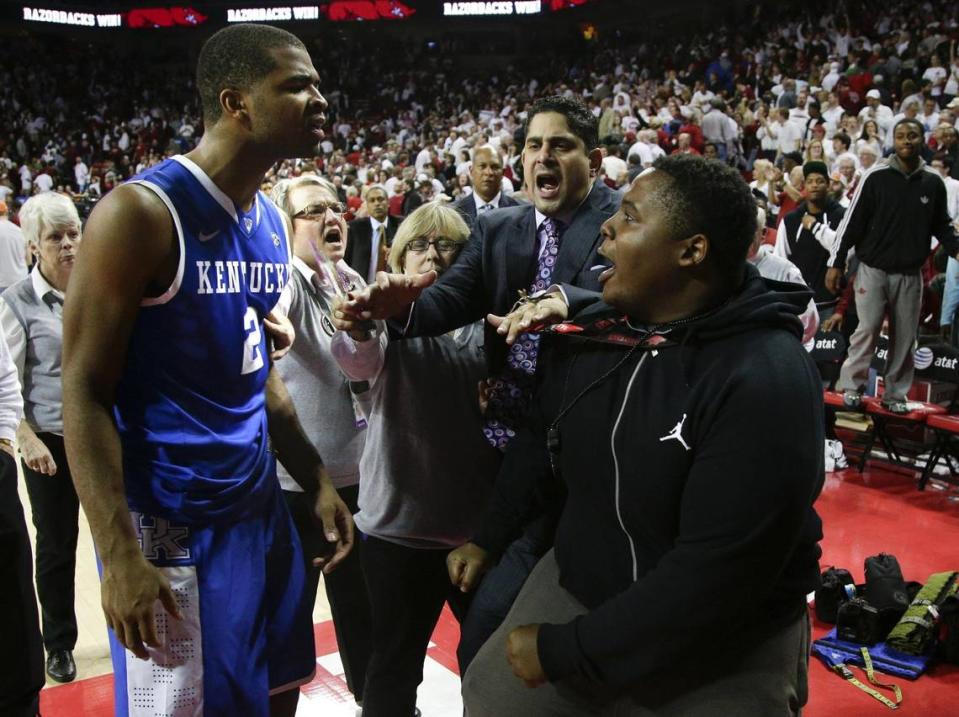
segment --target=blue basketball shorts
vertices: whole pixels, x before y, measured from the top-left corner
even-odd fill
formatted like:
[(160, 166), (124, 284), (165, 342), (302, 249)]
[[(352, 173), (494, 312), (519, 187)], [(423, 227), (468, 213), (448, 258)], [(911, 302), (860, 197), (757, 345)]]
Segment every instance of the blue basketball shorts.
[(305, 574), (300, 544), (279, 488), (265, 503), (263, 512), (236, 523), (212, 527), (189, 526), (131, 511), (140, 547), (147, 559), (169, 579), (184, 620), (171, 617), (158, 601), (155, 608), (155, 620), (161, 648), (149, 648), (150, 660), (140, 660), (122, 646), (111, 629), (109, 633), (115, 681), (115, 714), (119, 717), (171, 717), (237, 715), (256, 717), (269, 715), (269, 696), (310, 682), (316, 669), (311, 606), (304, 597)]

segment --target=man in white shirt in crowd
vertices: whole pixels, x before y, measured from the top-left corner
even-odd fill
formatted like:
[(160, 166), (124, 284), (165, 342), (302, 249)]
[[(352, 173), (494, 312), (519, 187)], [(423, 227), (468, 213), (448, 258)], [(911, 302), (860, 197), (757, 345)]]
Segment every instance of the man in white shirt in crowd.
[(900, 107), (901, 111), (893, 117), (893, 123), (889, 130), (885, 134), (884, 149), (893, 149), (894, 135), (891, 128), (902, 119), (918, 119), (921, 123), (922, 119), (919, 117), (920, 101), (913, 99), (907, 99)]
[(940, 123), (940, 114), (938, 106), (934, 98), (930, 97), (923, 100), (923, 109), (918, 119), (922, 124), (925, 130), (925, 137), (927, 141), (934, 130)]
[(420, 150), (415, 159), (415, 167), (417, 174), (424, 172), (426, 167), (431, 166), (432, 160), (432, 153), (429, 147), (425, 147)]
[(789, 119), (804, 128), (810, 117), (808, 110), (809, 94), (808, 89), (802, 89), (797, 94), (796, 106), (789, 110)]
[(773, 123), (767, 127), (767, 132), (778, 140), (778, 148), (780, 156), (794, 152), (801, 151), (801, 144), (803, 133), (803, 127), (789, 120), (789, 110), (783, 107), (776, 109), (775, 113), (778, 117), (778, 122)]
[(949, 73), (947, 69), (943, 67), (940, 59), (937, 54), (933, 54), (930, 60), (930, 65), (923, 73), (922, 78), (930, 80), (932, 84), (932, 97), (938, 99), (942, 94), (946, 79)]
[(33, 174), (27, 162), (24, 162), (19, 169), (21, 188), (21, 195), (28, 197), (32, 194), (33, 182)]
[(824, 90), (831, 92), (840, 79), (840, 66), (838, 62), (831, 62), (828, 67), (828, 72), (822, 77), (821, 85)]
[(665, 156), (665, 151), (658, 145), (658, 132), (654, 129), (644, 129), (639, 132), (637, 141), (631, 146), (628, 152), (627, 157), (635, 154), (640, 158), (640, 164), (644, 167), (649, 167), (659, 156)]
[(621, 151), (619, 145), (611, 145), (605, 148), (605, 153), (602, 162), (602, 169), (606, 177), (619, 185), (619, 181), (622, 176), (628, 173), (628, 168), (627, 164), (620, 156)]
[(838, 129), (844, 113), (843, 109), (839, 102), (838, 94), (834, 92), (829, 92), (826, 99), (825, 104), (821, 109), (821, 115), (825, 123), (826, 129), (826, 137), (831, 138)]
[(874, 88), (869, 90), (866, 94), (866, 101), (867, 105), (860, 110), (859, 117), (861, 123), (871, 119), (876, 121), (881, 134), (887, 133), (894, 124), (894, 115), (890, 107), (881, 104), (881, 94), (879, 90)]
[(89, 182), (90, 174), (88, 167), (80, 156), (77, 156), (75, 161), (74, 170), (75, 182), (77, 187), (77, 191), (82, 194), (86, 189)]
[(52, 177), (44, 171), (40, 171), (34, 179), (35, 193), (40, 193), (52, 191), (54, 183)]

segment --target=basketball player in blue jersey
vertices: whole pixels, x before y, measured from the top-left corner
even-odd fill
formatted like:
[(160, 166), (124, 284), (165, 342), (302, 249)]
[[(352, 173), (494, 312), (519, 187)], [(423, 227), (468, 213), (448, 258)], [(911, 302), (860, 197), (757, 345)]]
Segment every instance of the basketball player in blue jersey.
[(286, 221), (258, 188), (266, 171), (279, 159), (314, 155), (323, 136), (326, 102), (318, 90), (318, 77), (303, 43), (285, 31), (263, 25), (237, 25), (217, 32), (205, 44), (198, 59), (197, 80), (207, 130), (195, 151), (165, 161), (114, 190), (100, 202), (87, 223), (88, 241), (77, 261), (64, 316), (64, 412), (67, 452), (102, 565), (102, 602), (111, 636), (117, 715), (293, 715), (300, 685), (311, 679), (315, 668), (310, 605), (302, 599), (304, 575), (299, 544), (276, 481), (274, 454), (315, 500), (315, 513), (330, 544), (330, 553), (317, 559), (327, 572), (346, 556), (353, 542), (352, 518), (333, 487), (312, 444), (304, 436), (288, 393), (272, 368), (262, 320), (278, 300), (289, 275), (290, 250)]

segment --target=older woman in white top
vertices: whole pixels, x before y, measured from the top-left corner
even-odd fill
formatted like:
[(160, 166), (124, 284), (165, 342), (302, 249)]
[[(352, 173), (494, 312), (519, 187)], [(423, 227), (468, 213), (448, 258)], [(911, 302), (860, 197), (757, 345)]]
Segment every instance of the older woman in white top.
[[(276, 310), (288, 317), (295, 329), (296, 339), (288, 355), (275, 365), (290, 393), (306, 437), (315, 445), (338, 493), (352, 513), (356, 513), (360, 478), (359, 464), (366, 438), (363, 402), (369, 384), (350, 382), (341, 372), (330, 350), (334, 329), (329, 315), (336, 292), (366, 286), (362, 278), (343, 260), (348, 238), (343, 207), (332, 183), (315, 175), (307, 174), (279, 181), (273, 190), (272, 199), (291, 218), (292, 230), (293, 270)], [(335, 571), (323, 577), (347, 684), (357, 701), (361, 703), (371, 647), (370, 608), (357, 544)], [(314, 496), (306, 495), (282, 464), (282, 455), (276, 471), (304, 550), (307, 563), (306, 600), (315, 603), (320, 569), (312, 564), (312, 558), (330, 550), (321, 526), (315, 519), (313, 509)]]
[(19, 374), (24, 406), (24, 417), (16, 433), (37, 536), (36, 555), (36, 585), (42, 612), (42, 633), (47, 654), (46, 669), (50, 678), (65, 683), (77, 675), (72, 653), (78, 636), (74, 607), (74, 581), (79, 505), (65, 454), (63, 436), (61, 378), (62, 324), (63, 300), (81, 238), (81, 222), (72, 200), (52, 191), (31, 197), (19, 212), (22, 231), (36, 262), (29, 276), (5, 290), (0, 298), (0, 320)]

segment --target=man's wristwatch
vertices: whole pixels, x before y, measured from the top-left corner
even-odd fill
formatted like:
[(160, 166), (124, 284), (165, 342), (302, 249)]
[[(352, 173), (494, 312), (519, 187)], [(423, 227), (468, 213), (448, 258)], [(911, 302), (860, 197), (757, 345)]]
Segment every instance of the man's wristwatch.
[(8, 449), (12, 454), (14, 451), (14, 446), (13, 442), (9, 439), (4, 438), (0, 438), (0, 449)]

